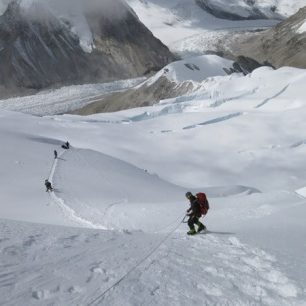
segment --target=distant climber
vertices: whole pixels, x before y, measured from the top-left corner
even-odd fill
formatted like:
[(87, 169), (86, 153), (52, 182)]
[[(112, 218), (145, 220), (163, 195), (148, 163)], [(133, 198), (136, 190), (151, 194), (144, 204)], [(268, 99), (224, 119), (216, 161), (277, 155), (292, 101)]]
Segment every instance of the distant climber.
[(70, 147), (70, 145), (68, 141), (60, 147), (64, 148), (62, 149), (69, 149)]
[(57, 151), (55, 149), (54, 151), (54, 158), (57, 159), (58, 155)]
[(51, 192), (53, 191), (53, 188), (51, 184), (48, 180), (48, 179), (45, 180), (46, 192), (52, 191)]
[[(199, 220), (201, 216), (206, 214), (208, 209), (207, 207), (207, 209), (203, 211), (203, 208), (198, 198), (188, 191), (185, 196), (189, 200), (190, 204), (190, 208), (187, 211), (187, 216), (189, 216), (188, 222), (187, 222), (190, 229), (187, 233), (189, 235), (193, 235), (202, 231), (202, 230), (206, 230), (206, 229), (205, 225), (200, 222)], [(195, 229), (195, 223), (198, 227), (197, 232)]]

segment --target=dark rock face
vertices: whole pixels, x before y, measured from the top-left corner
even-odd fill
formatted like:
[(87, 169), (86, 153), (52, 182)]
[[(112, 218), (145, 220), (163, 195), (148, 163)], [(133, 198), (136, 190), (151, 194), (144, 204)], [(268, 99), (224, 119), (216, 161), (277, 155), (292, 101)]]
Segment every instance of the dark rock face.
[(120, 0), (114, 0), (118, 8), (125, 11), (124, 15), (113, 19), (103, 16), (99, 11), (93, 12), (88, 12), (87, 19), (93, 34), (95, 47), (91, 53), (87, 53), (81, 48), (79, 39), (68, 26), (56, 17), (47, 9), (38, 3), (32, 5), (26, 13), (21, 9), (17, 1), (12, 2), (5, 13), (0, 18), (0, 85), (18, 91), (25, 88), (40, 89), (52, 86), (58, 86), (70, 84), (79, 84), (91, 82), (100, 82), (139, 76), (153, 70), (158, 70), (173, 60), (174, 56), (170, 52), (139, 20), (130, 8), (126, 7)]
[(97, 53), (102, 53), (114, 67), (119, 76), (125, 71), (134, 76), (146, 74), (152, 71), (158, 71), (174, 59), (168, 48), (157, 39), (153, 35), (139, 20), (130, 10), (127, 10), (124, 18), (114, 19), (106, 16), (102, 18), (99, 16), (92, 15), (88, 18), (90, 26), (94, 35), (95, 44)]
[(299, 27), (306, 21), (306, 6), (297, 13), (286, 20), (280, 23), (272, 29), (246, 37), (241, 36), (238, 40), (233, 41), (230, 45), (231, 52), (233, 56), (243, 55), (254, 59), (261, 63), (267, 62), (271, 63), (274, 67), (278, 68), (282, 66), (291, 66), (299, 68), (306, 68), (306, 54), (305, 50), (306, 46), (306, 32), (300, 33), (298, 31)]
[(229, 69), (224, 68), (224, 70), (227, 74), (238, 73), (242, 73), (245, 75), (249, 74), (250, 73), (256, 69), (262, 66), (269, 66), (273, 68), (274, 68), (270, 63), (266, 62), (262, 63), (262, 64), (255, 60), (251, 58), (243, 56), (238, 56), (233, 64), (233, 67)]
[(40, 89), (49, 85), (64, 82), (69, 83), (79, 79), (82, 80), (82, 73), (88, 72), (86, 55), (81, 48), (77, 37), (68, 31), (60, 24), (58, 20), (38, 6), (33, 7), (33, 13), (39, 9), (39, 15), (42, 19), (28, 20), (22, 13), (17, 3), (12, 3), (4, 15), (0, 19), (0, 83), (10, 87), (20, 87)]

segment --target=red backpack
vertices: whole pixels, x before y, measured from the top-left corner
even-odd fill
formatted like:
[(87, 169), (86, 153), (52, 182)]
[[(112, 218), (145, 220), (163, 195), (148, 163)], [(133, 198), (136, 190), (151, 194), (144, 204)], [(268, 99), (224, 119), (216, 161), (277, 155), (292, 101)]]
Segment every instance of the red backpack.
[(206, 215), (209, 209), (209, 203), (208, 201), (205, 193), (204, 193), (201, 192), (196, 194), (196, 197), (200, 205), (200, 209), (201, 215)]

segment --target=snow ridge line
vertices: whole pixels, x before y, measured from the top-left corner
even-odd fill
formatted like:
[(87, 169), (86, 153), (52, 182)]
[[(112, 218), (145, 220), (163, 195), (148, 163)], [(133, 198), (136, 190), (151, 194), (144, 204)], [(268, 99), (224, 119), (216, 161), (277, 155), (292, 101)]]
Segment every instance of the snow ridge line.
[[(63, 199), (56, 195), (55, 190), (53, 192), (49, 194), (52, 200), (60, 207), (64, 214), (69, 219), (75, 222), (84, 227), (96, 229), (101, 229), (106, 230), (107, 228), (99, 224), (96, 224), (92, 222), (77, 215), (77, 214), (72, 208), (67, 205)], [(49, 177), (49, 181), (53, 184), (53, 178), (58, 162), (58, 158), (63, 156), (64, 155), (66, 151), (62, 151), (54, 161), (51, 169)], [(72, 150), (72, 148), (69, 149)]]
[(134, 266), (130, 269), (118, 280), (111, 286), (105, 290), (100, 294), (93, 300), (87, 304), (88, 306), (95, 305), (101, 305), (100, 303), (103, 301), (104, 297), (108, 292), (116, 287), (134, 271), (149, 258), (160, 248), (173, 233), (177, 230), (184, 220), (186, 216), (185, 217), (185, 213), (183, 218), (163, 239), (143, 258)]

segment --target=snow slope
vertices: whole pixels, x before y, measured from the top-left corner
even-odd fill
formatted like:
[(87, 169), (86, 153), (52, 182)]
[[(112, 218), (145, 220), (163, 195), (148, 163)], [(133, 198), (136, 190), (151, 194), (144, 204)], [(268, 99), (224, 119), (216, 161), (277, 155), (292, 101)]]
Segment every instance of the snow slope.
[[(166, 66), (160, 71), (152, 77), (144, 82), (149, 85), (157, 81), (161, 76), (165, 76), (169, 81), (177, 83), (181, 83), (187, 81), (201, 82), (202, 81), (209, 77), (226, 75), (224, 68), (228, 68), (232, 67), (233, 61), (227, 60), (218, 56), (214, 55), (204, 55), (195, 57), (185, 60), (177, 61), (170, 64)], [(138, 85), (142, 87), (142, 84)]]
[[(6, 285), (1, 292), (1, 299), (4, 305), (47, 305), (51, 303), (58, 305), (143, 305), (143, 303), (158, 305), (189, 305), (191, 300), (196, 305), (226, 304), (231, 305), (303, 305), (298, 286), (279, 269), (276, 258), (260, 249), (243, 244), (229, 232), (216, 232), (189, 239), (181, 232), (176, 233), (159, 248), (147, 262), (141, 262), (142, 257), (152, 251), (152, 247), (157, 245), (166, 237), (159, 234), (154, 235), (140, 232), (124, 232), (102, 231), (54, 227), (2, 221), (1, 230), (6, 232), (6, 240), (1, 241), (3, 270), (1, 275), (2, 285)], [(17, 289), (10, 291), (13, 283), (18, 284)], [(123, 280), (118, 285), (109, 290), (119, 279)], [(127, 278), (121, 278), (128, 273)]]
[[(0, 110), (1, 157), (0, 162), (0, 266), (0, 304), (8, 305), (191, 305), (306, 305), (305, 242), (306, 225), (304, 218), (306, 212), (304, 159), (305, 155), (305, 69), (283, 68), (275, 71), (264, 67), (247, 76), (237, 75), (213, 77), (203, 81), (199, 90), (192, 95), (164, 101), (155, 106), (83, 117), (69, 115), (40, 117)], [(201, 190), (207, 193), (211, 208), (204, 221), (210, 231), (194, 237), (186, 236), (187, 226), (181, 222), (188, 206), (184, 196), (187, 190), (196, 191)], [(52, 194), (46, 193), (43, 184), (48, 177), (56, 189)], [(64, 150), (59, 146), (68, 139), (72, 146), (70, 150)], [(56, 161), (53, 157), (54, 148), (60, 154)]]

